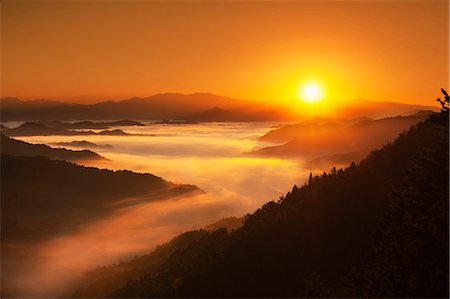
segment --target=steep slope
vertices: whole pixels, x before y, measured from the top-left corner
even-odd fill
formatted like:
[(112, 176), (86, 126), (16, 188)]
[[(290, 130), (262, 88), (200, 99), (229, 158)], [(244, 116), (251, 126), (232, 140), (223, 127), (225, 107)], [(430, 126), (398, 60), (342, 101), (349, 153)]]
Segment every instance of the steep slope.
[(53, 159), (63, 160), (70, 161), (91, 160), (104, 159), (103, 157), (94, 152), (89, 150), (85, 150), (77, 151), (61, 148), (53, 148), (49, 146), (41, 144), (32, 144), (28, 143), (8, 137), (0, 133), (0, 151), (2, 154), (20, 156), (40, 156), (47, 157)]
[[(373, 265), (396, 277), (402, 273), (408, 273), (408, 282), (416, 288), (398, 288), (395, 296), (410, 297), (448, 296), (448, 179), (448, 112), (434, 115), (399, 136), (393, 143), (373, 152), (358, 165), (353, 164), (344, 170), (332, 169), (331, 173), (313, 177), (301, 188), (295, 187), (278, 201), (268, 203), (251, 215), (247, 215), (242, 228), (228, 234), (225, 229), (209, 233), (200, 231), (190, 233), (196, 236), (190, 243), (177, 246), (174, 241), (168, 244), (172, 252), (162, 256), (156, 251), (145, 258), (152, 266), (139, 267), (132, 262), (97, 271), (95, 277), (87, 275), (88, 283), (75, 294), (80, 297), (330, 297), (390, 296), (392, 288), (383, 283), (383, 272), (369, 271)], [(402, 244), (402, 235), (395, 232), (399, 220), (393, 216), (392, 207), (400, 202), (407, 203), (421, 222), (408, 221), (421, 229), (416, 233), (406, 226), (402, 232), (409, 231), (409, 247), (399, 246), (411, 261), (419, 247), (420, 259), (414, 259), (414, 267), (409, 267), (409, 272), (403, 272), (394, 260), (399, 256), (390, 257), (389, 244)], [(410, 186), (395, 199), (395, 190), (402, 190), (406, 186)], [(376, 238), (377, 232), (387, 231), (387, 236)], [(369, 259), (371, 253), (377, 257), (374, 262)], [(403, 194), (412, 191), (413, 196)], [(427, 257), (425, 249), (431, 249)], [(374, 247), (380, 250), (373, 254)], [(376, 293), (371, 286), (378, 287)], [(391, 222), (382, 219), (395, 219)]]

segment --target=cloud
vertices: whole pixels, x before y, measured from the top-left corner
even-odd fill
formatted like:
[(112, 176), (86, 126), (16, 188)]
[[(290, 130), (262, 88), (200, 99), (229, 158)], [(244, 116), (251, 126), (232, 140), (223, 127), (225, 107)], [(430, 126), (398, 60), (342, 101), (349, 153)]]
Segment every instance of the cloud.
[[(273, 123), (266, 124), (211, 124), (187, 126), (151, 126), (135, 128), (136, 133), (161, 134), (157, 136), (128, 137), (106, 136), (86, 136), (85, 140), (99, 144), (111, 144), (112, 147), (99, 149), (99, 153), (110, 160), (96, 163), (92, 166), (114, 169), (128, 169), (139, 172), (149, 172), (177, 183), (187, 183), (196, 185), (207, 193), (202, 195), (182, 197), (120, 208), (111, 215), (85, 224), (74, 231), (40, 243), (17, 244), (13, 254), (3, 266), (4, 274), (4, 282), (9, 289), (24, 297), (48, 297), (61, 295), (76, 284), (83, 272), (99, 266), (113, 263), (150, 252), (154, 247), (168, 241), (179, 233), (189, 230), (201, 228), (224, 217), (239, 216), (252, 212), (267, 201), (276, 199), (291, 189), (294, 184), (302, 184), (309, 173), (297, 161), (255, 157), (249, 157), (243, 154), (253, 147), (257, 141), (248, 137), (254, 135), (262, 135), (270, 129)], [(25, 141), (41, 143), (70, 142), (72, 137), (63, 136), (24, 137)]]

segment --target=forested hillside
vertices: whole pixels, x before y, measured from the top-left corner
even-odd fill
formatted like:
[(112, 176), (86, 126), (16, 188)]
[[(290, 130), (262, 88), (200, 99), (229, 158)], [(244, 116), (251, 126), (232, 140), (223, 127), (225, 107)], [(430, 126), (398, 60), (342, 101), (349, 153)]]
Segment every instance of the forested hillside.
[(184, 234), (150, 254), (133, 261), (100, 269), (86, 276), (87, 283), (74, 294), (79, 297), (334, 297), (448, 297), (448, 161), (448, 110), (433, 115), (399, 136), (394, 142), (374, 151), (364, 160), (345, 169), (333, 169), (328, 173), (312, 176), (304, 186), (295, 188), (277, 201), (269, 202), (252, 214), (246, 216), (242, 227), (230, 233), (223, 229), (212, 232), (200, 231)]
[(178, 185), (164, 180), (151, 174), (141, 174), (128, 171), (115, 171), (81, 166), (64, 161), (51, 160), (44, 157), (31, 157), (7, 155), (1, 154), (1, 224), (2, 242), (40, 239), (73, 229), (89, 220), (97, 219), (109, 212), (120, 207), (119, 203), (127, 199), (147, 201), (162, 199), (191, 192), (201, 192), (198, 188), (192, 185)]

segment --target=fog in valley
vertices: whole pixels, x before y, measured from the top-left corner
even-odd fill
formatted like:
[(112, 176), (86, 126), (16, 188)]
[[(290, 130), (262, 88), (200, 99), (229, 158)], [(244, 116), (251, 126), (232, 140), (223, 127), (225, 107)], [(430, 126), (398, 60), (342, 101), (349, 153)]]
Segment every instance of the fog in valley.
[(267, 201), (274, 200), (291, 189), (293, 185), (303, 184), (310, 171), (303, 168), (302, 159), (280, 159), (251, 156), (247, 153), (269, 143), (257, 143), (256, 138), (270, 131), (276, 123), (205, 123), (188, 125), (174, 124), (155, 124), (142, 127), (132, 127), (120, 128), (134, 136), (37, 136), (16, 138), (28, 142), (52, 145), (57, 143), (86, 140), (97, 145), (93, 150), (109, 160), (84, 162), (85, 165), (111, 169), (126, 169), (138, 172), (149, 172), (175, 183), (193, 184), (205, 192), (198, 195), (182, 195), (174, 198), (158, 200), (151, 202), (126, 198), (121, 206), (113, 214), (85, 223), (74, 231), (34, 243), (30, 241), (25, 244), (9, 244), (11, 256), (3, 266), (9, 273), (6, 286), (21, 296), (53, 296), (69, 291), (65, 287), (69, 285), (73, 288), (82, 273), (95, 267), (127, 260), (136, 255), (144, 254), (182, 232), (194, 229), (199, 229), (224, 217), (235, 216), (239, 217), (252, 212)]

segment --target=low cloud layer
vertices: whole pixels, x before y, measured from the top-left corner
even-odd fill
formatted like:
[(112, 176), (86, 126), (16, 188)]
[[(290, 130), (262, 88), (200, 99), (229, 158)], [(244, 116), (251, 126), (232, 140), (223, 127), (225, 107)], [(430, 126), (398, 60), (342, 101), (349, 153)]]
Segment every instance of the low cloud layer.
[[(250, 213), (267, 201), (276, 199), (291, 189), (294, 184), (302, 184), (308, 174), (297, 161), (250, 157), (243, 154), (255, 146), (256, 141), (248, 136), (260, 135), (268, 131), (273, 124), (206, 124), (190, 126), (152, 126), (135, 128), (138, 133), (156, 133), (162, 135), (141, 137), (87, 136), (83, 139), (99, 144), (109, 144), (113, 146), (97, 151), (110, 160), (105, 162), (96, 162), (93, 166), (114, 169), (128, 169), (139, 172), (149, 172), (177, 183), (187, 183), (196, 185), (207, 193), (202, 195), (176, 198), (122, 208), (106, 218), (87, 223), (74, 232), (37, 244), (20, 245), (13, 256), (2, 266), (8, 273), (6, 285), (16, 295), (27, 297), (44, 297), (61, 295), (68, 291), (68, 286), (73, 287), (84, 272), (98, 266), (114, 263), (151, 251), (154, 247), (167, 241), (183, 231), (201, 228), (224, 217), (239, 216)], [(28, 142), (39, 143), (71, 142), (70, 136), (46, 136), (22, 138)]]

